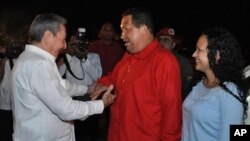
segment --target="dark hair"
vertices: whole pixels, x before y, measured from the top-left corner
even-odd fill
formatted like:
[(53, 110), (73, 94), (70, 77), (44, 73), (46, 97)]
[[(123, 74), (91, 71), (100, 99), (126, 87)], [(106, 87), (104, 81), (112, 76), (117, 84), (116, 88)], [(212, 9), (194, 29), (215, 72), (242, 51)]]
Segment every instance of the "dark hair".
[[(237, 85), (238, 91), (240, 95), (240, 99), (239, 100), (243, 103), (244, 109), (244, 119), (246, 116), (247, 103), (246, 101), (247, 93), (247, 89), (246, 84), (243, 78), (243, 74), (242, 72), (244, 68), (244, 61), (241, 49), (241, 47), (238, 42), (236, 38), (227, 30), (223, 28), (219, 28), (215, 27), (216, 28), (211, 28), (207, 29), (202, 32), (202, 35), (206, 35), (208, 43), (207, 50), (208, 48), (208, 54), (209, 64), (216, 77), (220, 80), (220, 84), (219, 85), (226, 91), (231, 94), (234, 94), (222, 83), (225, 82), (232, 82)], [(218, 50), (220, 54), (220, 59), (216, 62), (215, 56)]]
[(99, 31), (101, 31), (106, 25), (107, 27), (107, 25), (111, 27), (114, 32), (115, 30), (114, 26), (112, 22), (106, 21), (108, 22), (103, 23), (101, 26)]
[(67, 22), (65, 18), (60, 16), (53, 13), (47, 13), (49, 14), (45, 14), (37, 15), (34, 19), (30, 27), (28, 37), (29, 35), (29, 41), (32, 42), (37, 42), (41, 41), (42, 38), (45, 32), (46, 31), (50, 31), (55, 35), (57, 34), (59, 30), (61, 25), (66, 25), (66, 21)]
[(103, 33), (103, 29), (108, 26), (110, 26), (113, 32), (113, 38), (115, 33), (115, 28), (113, 24), (114, 23), (108, 22), (104, 22), (106, 23), (103, 23), (99, 31), (98, 37), (101, 39), (104, 37)]
[(136, 8), (132, 8), (125, 11), (122, 15), (122, 17), (130, 15), (132, 16), (132, 22), (135, 26), (135, 27), (139, 28), (140, 26), (145, 25), (147, 26), (151, 34), (154, 34), (154, 27), (153, 18), (151, 14), (147, 9), (139, 7), (134, 7)]

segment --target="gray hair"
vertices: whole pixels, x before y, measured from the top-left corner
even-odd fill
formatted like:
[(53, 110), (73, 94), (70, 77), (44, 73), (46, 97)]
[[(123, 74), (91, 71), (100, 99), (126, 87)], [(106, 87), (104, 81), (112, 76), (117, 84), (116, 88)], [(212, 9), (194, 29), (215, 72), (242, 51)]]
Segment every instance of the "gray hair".
[(45, 32), (46, 31), (50, 31), (55, 35), (57, 34), (59, 30), (61, 25), (66, 25), (67, 21), (65, 18), (60, 16), (53, 13), (47, 13), (49, 14), (45, 14), (37, 15), (32, 22), (31, 26), (30, 27), (28, 35), (29, 39), (29, 42), (37, 42), (41, 41), (42, 38)]

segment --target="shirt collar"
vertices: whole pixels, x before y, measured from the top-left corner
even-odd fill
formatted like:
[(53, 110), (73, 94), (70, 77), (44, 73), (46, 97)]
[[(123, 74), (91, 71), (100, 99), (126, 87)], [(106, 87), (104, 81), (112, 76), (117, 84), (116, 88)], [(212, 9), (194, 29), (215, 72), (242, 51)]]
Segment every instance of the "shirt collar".
[(46, 58), (47, 58), (52, 61), (55, 62), (56, 57), (55, 57), (48, 52), (34, 45), (31, 45), (29, 44), (25, 46), (25, 50), (28, 51), (30, 51), (40, 55)]
[(132, 56), (136, 58), (137, 59), (143, 59), (148, 56), (158, 47), (159, 47), (159, 44), (156, 39), (141, 51), (139, 53), (133, 54), (129, 54), (129, 56)]

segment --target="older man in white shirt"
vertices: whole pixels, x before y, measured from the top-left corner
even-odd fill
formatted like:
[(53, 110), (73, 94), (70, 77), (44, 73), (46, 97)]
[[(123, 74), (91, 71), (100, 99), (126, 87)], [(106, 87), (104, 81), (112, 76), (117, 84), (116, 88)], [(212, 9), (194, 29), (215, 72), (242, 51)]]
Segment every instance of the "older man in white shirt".
[(66, 36), (66, 27), (65, 29), (66, 20), (62, 17), (52, 13), (50, 14), (45, 14), (37, 16), (33, 21), (30, 27), (29, 34), (30, 44), (25, 46), (25, 50), (18, 58), (13, 69), (12, 81), (13, 91), (14, 134), (13, 137), (14, 141), (75, 141), (74, 127), (71, 121), (77, 119), (84, 119), (90, 115), (102, 113), (104, 108), (112, 103), (115, 97), (109, 93), (113, 89), (112, 85), (108, 88), (101, 100), (89, 101), (85, 102), (73, 100), (72, 96), (83, 94), (88, 92), (88, 87), (84, 85), (71, 84), (67, 81), (63, 80), (59, 74), (55, 60), (61, 50), (66, 48), (66, 44), (65, 40)]

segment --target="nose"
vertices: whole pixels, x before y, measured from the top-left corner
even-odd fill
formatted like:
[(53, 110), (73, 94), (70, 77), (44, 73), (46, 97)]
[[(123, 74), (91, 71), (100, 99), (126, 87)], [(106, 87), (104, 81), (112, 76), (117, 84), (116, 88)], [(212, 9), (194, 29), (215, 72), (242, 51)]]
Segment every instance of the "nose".
[(63, 45), (63, 49), (66, 49), (67, 48), (67, 44), (65, 40), (64, 39)]
[(125, 33), (122, 31), (122, 32), (120, 37), (123, 41), (125, 37)]
[(197, 51), (195, 51), (192, 55), (193, 58), (197, 57)]

